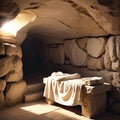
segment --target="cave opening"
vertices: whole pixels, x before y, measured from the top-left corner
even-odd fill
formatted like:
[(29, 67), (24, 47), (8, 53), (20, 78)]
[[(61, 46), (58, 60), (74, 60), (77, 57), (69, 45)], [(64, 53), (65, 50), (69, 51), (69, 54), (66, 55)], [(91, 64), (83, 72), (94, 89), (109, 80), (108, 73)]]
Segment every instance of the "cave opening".
[(41, 50), (41, 40), (34, 39), (31, 35), (27, 35), (26, 39), (22, 42), (21, 47), (22, 51), (22, 55), (23, 69), (23, 78), (27, 83), (28, 81), (28, 83), (32, 81), (33, 82), (42, 82), (42, 81), (41, 77), (47, 75), (49, 75), (51, 71), (49, 68), (48, 63), (46, 63), (42, 57), (42, 53), (43, 54)]

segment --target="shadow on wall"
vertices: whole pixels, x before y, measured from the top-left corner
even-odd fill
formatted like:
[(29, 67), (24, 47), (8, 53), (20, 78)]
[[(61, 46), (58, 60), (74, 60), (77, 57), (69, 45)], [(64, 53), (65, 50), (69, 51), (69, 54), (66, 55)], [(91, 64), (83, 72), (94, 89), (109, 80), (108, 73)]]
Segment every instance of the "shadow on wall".
[(21, 46), (23, 54), (22, 60), (23, 62), (23, 69), (24, 75), (26, 75), (32, 73), (41, 72), (43, 69), (42, 63), (40, 55), (41, 51), (40, 53), (40, 42), (39, 40), (31, 39), (33, 38), (29, 36), (28, 35), (24, 41)]

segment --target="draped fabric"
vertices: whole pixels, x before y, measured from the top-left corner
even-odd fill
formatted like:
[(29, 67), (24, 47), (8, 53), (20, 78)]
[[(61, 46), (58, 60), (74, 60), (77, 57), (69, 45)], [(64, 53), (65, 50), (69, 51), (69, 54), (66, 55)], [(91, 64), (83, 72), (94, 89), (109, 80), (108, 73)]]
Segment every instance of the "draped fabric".
[(72, 74), (65, 73), (59, 72), (55, 72), (51, 74), (52, 75), (48, 77), (44, 79), (44, 80), (46, 84), (44, 92), (44, 97), (48, 98), (58, 103), (65, 105), (73, 106), (74, 105), (79, 105), (81, 101), (82, 85), (83, 87), (84, 82), (83, 82), (79, 79), (81, 78), (79, 74), (78, 73)]

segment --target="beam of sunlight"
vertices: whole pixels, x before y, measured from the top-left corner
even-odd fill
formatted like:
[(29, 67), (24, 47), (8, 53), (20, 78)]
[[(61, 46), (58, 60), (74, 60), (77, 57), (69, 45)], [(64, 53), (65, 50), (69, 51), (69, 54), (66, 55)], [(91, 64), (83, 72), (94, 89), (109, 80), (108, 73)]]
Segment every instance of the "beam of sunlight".
[[(45, 115), (46, 117), (50, 119), (54, 119), (53, 118), (56, 120), (59, 118), (62, 120), (65, 119), (71, 119), (69, 118), (76, 120), (84, 120), (82, 119), (87, 120), (91, 120), (87, 118), (83, 116), (80, 115), (82, 114), (77, 114), (70, 110), (65, 108), (61, 108), (63, 107), (61, 105), (55, 106), (57, 105), (50, 105), (42, 103), (43, 104), (34, 104), (22, 107), (19, 108), (21, 109), (28, 112), (32, 113), (39, 116), (40, 115), (46, 114)], [(69, 108), (68, 106), (67, 108)], [(90, 119), (92, 120), (94, 119)]]
[(45, 105), (36, 104), (34, 105), (30, 105), (25, 107), (21, 107), (21, 109), (27, 111), (38, 115), (46, 113), (57, 110), (58, 108), (59, 107)]
[(4, 24), (0, 29), (4, 32), (12, 34), (15, 36), (16, 36), (17, 32), (22, 28), (31, 22), (33, 22), (36, 18), (36, 17), (35, 13), (28, 11), (23, 11), (19, 13), (16, 18), (9, 22)]

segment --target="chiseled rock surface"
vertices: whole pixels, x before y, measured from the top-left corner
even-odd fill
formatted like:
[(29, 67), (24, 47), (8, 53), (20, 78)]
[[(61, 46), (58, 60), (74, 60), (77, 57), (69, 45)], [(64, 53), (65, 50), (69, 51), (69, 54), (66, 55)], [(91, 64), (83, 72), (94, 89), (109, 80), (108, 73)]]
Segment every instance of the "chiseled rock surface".
[[(58, 40), (58, 39), (55, 38), (60, 38), (59, 40), (69, 38), (81, 37), (88, 36), (99, 36), (108, 35), (110, 34), (115, 35), (120, 34), (120, 27), (119, 29), (120, 23), (119, 19), (120, 17), (120, 4), (119, 0), (69, 0), (45, 0), (40, 1), (36, 0), (32, 0), (24, 2), (20, 0), (14, 0), (19, 6), (21, 10), (25, 10), (26, 8), (29, 12), (30, 11), (34, 10), (35, 15), (36, 13), (37, 19), (30, 25), (33, 27), (29, 27), (26, 29), (27, 27), (20, 31), (20, 35), (17, 37), (19, 37), (26, 33), (28, 29), (31, 29), (32, 29), (32, 33), (36, 32), (37, 30), (37, 34), (42, 36), (43, 39), (47, 41), (51, 41)], [(21, 43), (23, 42), (23, 39), (21, 40), (18, 38), (20, 44)], [(41, 36), (37, 37), (41, 38)], [(36, 3), (34, 4), (31, 3)]]
[(112, 62), (110, 58), (109, 51), (109, 42), (107, 42), (105, 46), (105, 50), (104, 59), (104, 63), (105, 69), (110, 70), (112, 69)]
[(0, 92), (4, 91), (6, 86), (6, 81), (1, 79), (0, 80)]
[(86, 49), (87, 43), (89, 38), (80, 38), (82, 39), (77, 39), (76, 42), (78, 46), (82, 49), (86, 51)]
[(105, 39), (101, 37), (97, 38), (89, 38), (87, 44), (87, 50), (88, 54), (89, 54), (93, 57), (98, 57), (102, 55), (105, 50)]
[(18, 72), (22, 70), (23, 64), (21, 59), (17, 56), (15, 56), (13, 62), (12, 60), (13, 66), (13, 70), (16, 72)]
[(77, 46), (79, 45), (77, 45), (75, 40), (70, 40), (72, 41), (66, 41), (64, 46), (65, 50), (65, 54), (69, 59), (72, 65), (79, 66), (86, 66), (88, 57), (88, 54), (80, 48)]
[(23, 72), (21, 68), (21, 71), (18, 72), (14, 71), (9, 72), (4, 78), (7, 82), (16, 82), (22, 80), (23, 76)]
[(118, 60), (114, 62), (112, 62), (112, 69), (113, 71), (117, 71), (120, 72), (120, 61)]
[(96, 70), (103, 70), (104, 68), (104, 61), (103, 56), (99, 58), (97, 58), (89, 57), (87, 64), (87, 66), (89, 69)]
[(3, 77), (5, 75), (11, 70), (12, 66), (13, 57), (7, 57), (0, 59), (0, 77)]
[(14, 104), (22, 102), (24, 91), (25, 93), (26, 87), (26, 82), (21, 80), (23, 80), (22, 60), (21, 61), (22, 56), (22, 52), (20, 46), (18, 45), (8, 43), (4, 42), (0, 42), (0, 109), (4, 108), (7, 104), (9, 106)]
[(109, 45), (108, 46), (110, 58), (111, 61), (114, 62), (117, 60), (116, 49), (115, 38), (116, 37), (112, 36), (108, 39), (108, 43)]
[(16, 104), (22, 102), (23, 96), (24, 92), (25, 94), (26, 88), (26, 82), (24, 81), (19, 81), (21, 82), (12, 83), (8, 84), (6, 88), (5, 100), (8, 106)]
[(16, 55), (20, 57), (21, 59), (22, 57), (22, 51), (20, 46), (12, 44), (7, 44), (9, 43), (5, 44), (6, 50), (6, 55), (11, 56)]
[(118, 60), (120, 60), (120, 36), (115, 36), (116, 48), (116, 52)]
[(18, 56), (10, 56), (12, 57), (7, 57), (0, 59), (0, 77), (2, 77), (6, 75), (10, 72), (16, 70), (16, 71), (20, 71), (22, 68), (22, 63)]
[(116, 72), (113, 74), (113, 79), (112, 84), (115, 88), (116, 87), (120, 88), (120, 73)]

